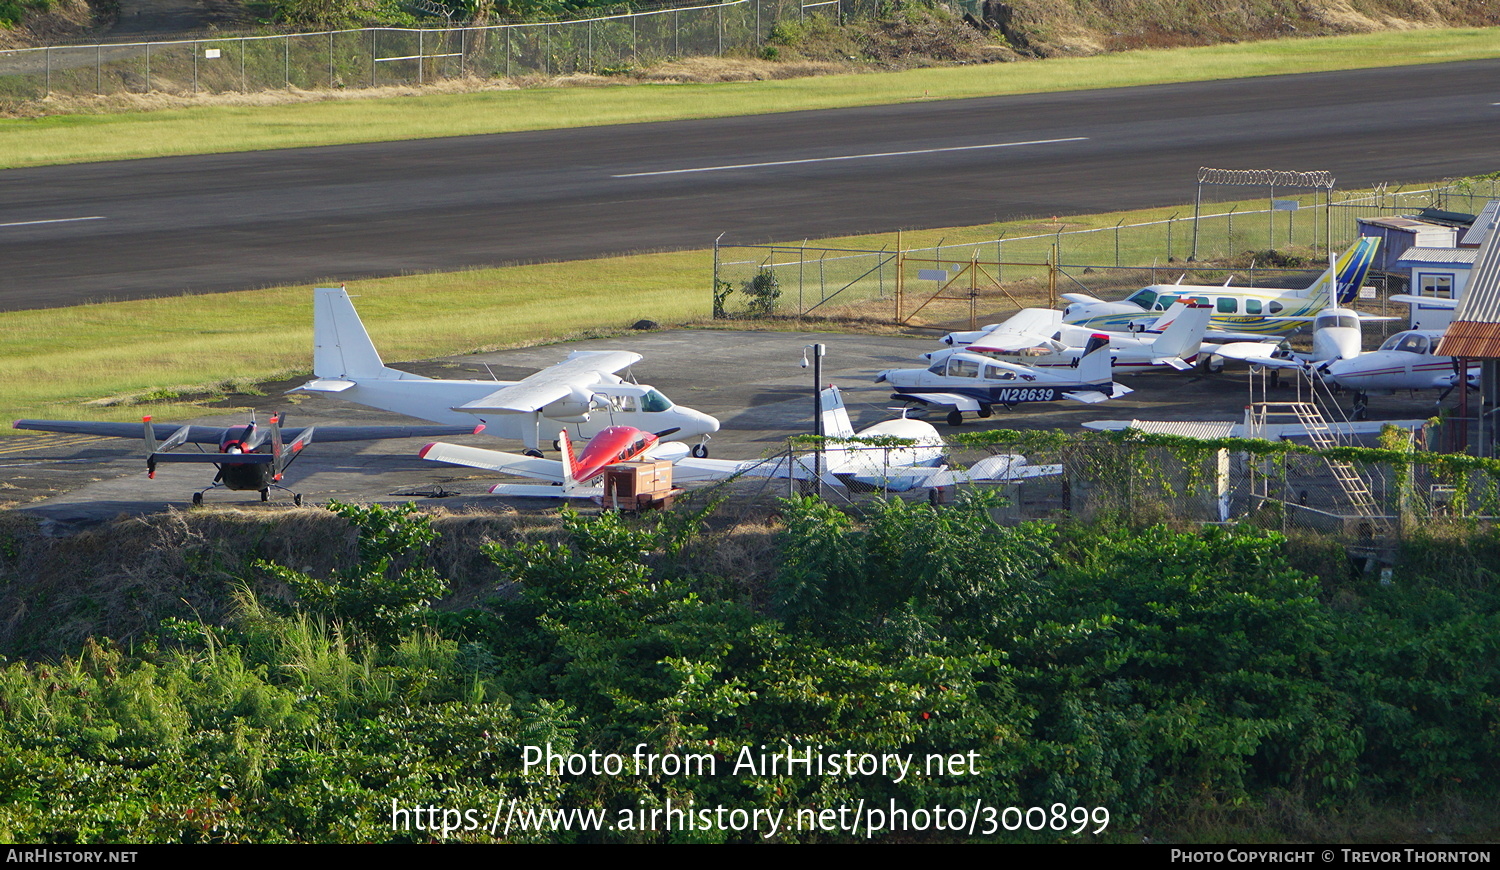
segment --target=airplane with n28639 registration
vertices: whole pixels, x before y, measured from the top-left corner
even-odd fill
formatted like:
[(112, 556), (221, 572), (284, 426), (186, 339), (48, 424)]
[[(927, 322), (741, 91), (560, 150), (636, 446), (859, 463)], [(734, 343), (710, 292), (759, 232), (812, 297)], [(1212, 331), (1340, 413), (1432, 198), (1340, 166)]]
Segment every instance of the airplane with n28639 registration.
[(1111, 355), (1108, 336), (1097, 334), (1090, 339), (1075, 367), (1042, 369), (1001, 361), (979, 354), (960, 351), (926, 369), (883, 370), (876, 378), (877, 383), (890, 383), (896, 390), (892, 398), (918, 408), (948, 408), (947, 423), (956, 426), (962, 424), (963, 412), (977, 412), (980, 417), (990, 417), (994, 407), (1066, 399), (1087, 403), (1094, 403), (1125, 395), (1133, 391), (1112, 381)]
[(1066, 293), (1061, 295), (1070, 302), (1062, 315), (1065, 323), (1111, 330), (1127, 330), (1144, 319), (1153, 320), (1182, 298), (1213, 306), (1214, 315), (1209, 324), (1209, 330), (1270, 335), (1284, 335), (1296, 330), (1320, 310), (1333, 305), (1346, 305), (1355, 298), (1367, 275), (1381, 241), (1374, 237), (1362, 237), (1308, 287), (1300, 289), (1229, 288), (1227, 280), (1223, 286), (1174, 284), (1152, 285), (1137, 291), (1121, 302), (1106, 302), (1088, 294)]
[(701, 439), (691, 452), (706, 457), (708, 436), (720, 428), (716, 418), (674, 403), (650, 385), (631, 383), (616, 374), (642, 359), (640, 354), (624, 351), (574, 351), (566, 360), (516, 382), (431, 379), (385, 366), (343, 287), (314, 290), (314, 379), (294, 390), (329, 394), (345, 400), (440, 423), (485, 422), (487, 434), (521, 441), (530, 453), (540, 456), (542, 423), (567, 425), (574, 438), (589, 438), (617, 424), (651, 432), (671, 432), (670, 440)]

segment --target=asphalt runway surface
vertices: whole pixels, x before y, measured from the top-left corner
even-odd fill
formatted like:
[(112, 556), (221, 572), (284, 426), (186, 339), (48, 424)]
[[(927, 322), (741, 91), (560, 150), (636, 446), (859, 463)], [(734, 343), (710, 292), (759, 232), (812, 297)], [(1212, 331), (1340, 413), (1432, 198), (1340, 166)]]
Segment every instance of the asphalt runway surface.
[(1500, 169), (1500, 60), (954, 101), (676, 122), (0, 171), (0, 310), (60, 306), (87, 301), (221, 291), (538, 260), (578, 259), (643, 250), (708, 247), (721, 232), (727, 243), (756, 243), (1176, 204), (1191, 201), (1198, 167), (1330, 170), (1342, 187), (1480, 174)]
[[(799, 367), (805, 345), (825, 343), (824, 382), (840, 385), (856, 429), (893, 416), (889, 387), (872, 382), (880, 369), (918, 366), (918, 354), (941, 347), (932, 337), (691, 330), (674, 330), (398, 365), (425, 376), (489, 378), (486, 363), (499, 379), (516, 379), (561, 360), (573, 349), (638, 351), (646, 358), (632, 370), (639, 381), (653, 384), (676, 402), (718, 416), (722, 426), (709, 445), (714, 458), (755, 459), (774, 453), (791, 434), (812, 431), (812, 370)], [(145, 476), (143, 445), (137, 440), (37, 434), (0, 441), (0, 501), (32, 512), (64, 531), (117, 517), (189, 508), (191, 495), (211, 482), (212, 468), (163, 464), (153, 481)], [(486, 492), (501, 477), (478, 470), (437, 464), (417, 458), (422, 440), (320, 444), (314, 442), (288, 471), (286, 484), (312, 505), (332, 499), (368, 503), (414, 501), (448, 507), (513, 505), (526, 510), (552, 510), (558, 503), (539, 499), (502, 500)], [(1003, 428), (1078, 429), (1084, 421), (1107, 419), (1240, 421), (1249, 398), (1249, 376), (1243, 371), (1211, 375), (1195, 371), (1132, 376), (1121, 381), (1136, 391), (1121, 399), (1090, 405), (1067, 401), (999, 408), (990, 420), (969, 419), (962, 429)], [(301, 381), (268, 386), (265, 397), (238, 398), (256, 405), (262, 421), (277, 409), (289, 412), (289, 425), (410, 423), (409, 418), (357, 406), (323, 395), (302, 395), (295, 404), (281, 392)], [(1426, 418), (1433, 415), (1437, 394), (1371, 398), (1372, 419)], [(257, 493), (215, 491), (205, 497), (206, 506), (261, 507)], [(519, 443), (472, 435), (445, 440), (517, 452)], [(242, 415), (186, 421), (218, 425), (243, 423)], [(290, 505), (289, 496), (273, 491), (272, 508)], [(931, 420), (943, 434), (954, 430), (937, 416)], [(439, 498), (423, 493), (453, 493)]]

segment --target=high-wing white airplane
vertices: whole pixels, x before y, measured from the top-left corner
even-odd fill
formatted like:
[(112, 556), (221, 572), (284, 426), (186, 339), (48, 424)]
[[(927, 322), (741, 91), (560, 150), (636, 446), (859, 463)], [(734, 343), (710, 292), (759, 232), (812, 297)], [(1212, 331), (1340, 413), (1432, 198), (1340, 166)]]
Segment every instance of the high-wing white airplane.
[(621, 351), (575, 351), (564, 361), (517, 382), (431, 379), (385, 366), (343, 287), (314, 290), (314, 379), (293, 390), (332, 394), (345, 400), (440, 423), (461, 424), (484, 420), (487, 434), (522, 441), (528, 451), (540, 455), (541, 423), (566, 424), (575, 438), (589, 438), (611, 426), (625, 425), (680, 441), (702, 438), (691, 450), (696, 456), (707, 456), (706, 438), (720, 427), (716, 418), (674, 403), (652, 386), (628, 382), (615, 374), (643, 358), (637, 353)]
[(948, 407), (948, 425), (961, 425), (963, 412), (972, 411), (983, 417), (991, 416), (995, 405), (1013, 406), (1017, 404), (1065, 399), (1093, 403), (1125, 395), (1133, 390), (1113, 382), (1108, 337), (1099, 333), (1090, 340), (1076, 366), (1071, 368), (1041, 369), (998, 360), (981, 354), (958, 351), (926, 369), (884, 370), (877, 375), (876, 382), (887, 382), (897, 389), (892, 398), (919, 407)]
[[(1162, 318), (1171, 318), (1165, 330), (1159, 333), (1105, 331), (1061, 323), (1061, 312), (1043, 309), (1024, 309), (1007, 321), (981, 333), (951, 333), (943, 340), (956, 347), (923, 354), (923, 358), (935, 363), (943, 362), (958, 349), (1039, 368), (1074, 367), (1084, 354), (1084, 348), (1095, 334), (1107, 335), (1115, 372), (1127, 374), (1166, 369), (1189, 370), (1199, 353), (1212, 310), (1208, 305), (1179, 303)], [(959, 342), (972, 335), (977, 337), (960, 347)], [(1040, 329), (1034, 328), (1049, 321), (1053, 323)]]
[[(575, 456), (565, 431), (561, 436), (563, 459), (559, 461), (439, 442), (425, 446), (420, 455), (426, 459), (549, 481), (548, 485), (499, 483), (489, 490), (496, 495), (601, 499), (603, 487), (596, 482), (609, 464), (639, 459), (673, 461), (673, 484), (717, 481), (736, 476), (809, 479), (820, 476), (827, 485), (842, 486), (855, 482), (900, 492), (921, 487), (942, 487), (970, 481), (1014, 482), (1030, 478), (1061, 473), (1061, 465), (1033, 466), (1022, 455), (1006, 454), (987, 457), (965, 471), (943, 466), (943, 440), (929, 423), (903, 418), (885, 421), (855, 433), (837, 387), (829, 387), (820, 396), (826, 437), (833, 440), (822, 449), (820, 459), (800, 455), (789, 466), (785, 456), (762, 460), (718, 460), (688, 457), (685, 445), (660, 443), (654, 435), (629, 427), (610, 427), (592, 438), (581, 453)], [(859, 441), (900, 442), (869, 447)]]
[(1133, 324), (1158, 312), (1164, 312), (1180, 299), (1187, 298), (1213, 306), (1214, 314), (1209, 329), (1260, 334), (1286, 334), (1295, 330), (1318, 311), (1331, 305), (1345, 305), (1354, 299), (1367, 274), (1379, 245), (1378, 237), (1362, 237), (1308, 287), (1295, 290), (1243, 288), (1230, 289), (1227, 280), (1224, 286), (1172, 284), (1149, 286), (1132, 294), (1122, 302), (1106, 302), (1086, 294), (1066, 293), (1062, 296), (1072, 303), (1065, 309), (1063, 318), (1066, 323), (1116, 330), (1129, 330)]

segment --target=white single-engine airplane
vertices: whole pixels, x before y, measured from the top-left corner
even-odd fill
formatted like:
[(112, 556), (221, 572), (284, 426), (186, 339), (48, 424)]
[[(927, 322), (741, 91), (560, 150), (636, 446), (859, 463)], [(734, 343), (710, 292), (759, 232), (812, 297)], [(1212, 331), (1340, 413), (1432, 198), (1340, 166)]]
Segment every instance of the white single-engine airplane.
[(1063, 318), (1066, 323), (1115, 330), (1127, 330), (1144, 318), (1153, 318), (1155, 312), (1164, 312), (1181, 298), (1213, 306), (1214, 315), (1208, 327), (1212, 330), (1272, 335), (1284, 335), (1295, 330), (1318, 311), (1333, 305), (1345, 305), (1353, 300), (1367, 275), (1380, 241), (1374, 237), (1362, 237), (1308, 287), (1296, 290), (1243, 288), (1229, 289), (1227, 280), (1223, 286), (1174, 284), (1149, 286), (1132, 294), (1122, 302), (1106, 302), (1087, 294), (1067, 293), (1061, 295), (1072, 303), (1065, 309)]
[[(547, 485), (498, 483), (489, 492), (509, 496), (602, 499), (603, 487), (596, 483), (608, 465), (639, 459), (673, 461), (673, 483), (704, 483), (738, 476), (809, 479), (820, 476), (826, 484), (842, 487), (854, 482), (899, 491), (925, 487), (941, 487), (971, 481), (1015, 482), (1030, 478), (1061, 473), (1061, 465), (1031, 466), (1023, 455), (1006, 454), (987, 457), (966, 471), (943, 467), (943, 440), (929, 423), (903, 418), (885, 421), (855, 433), (837, 387), (830, 387), (820, 394), (825, 436), (835, 441), (821, 449), (821, 476), (814, 470), (820, 462), (809, 456), (798, 456), (789, 467), (784, 456), (763, 460), (718, 460), (688, 457), (686, 445), (661, 443), (655, 435), (624, 426), (605, 429), (588, 442), (581, 454), (575, 455), (565, 431), (559, 437), (564, 457), (559, 461), (439, 442), (425, 446), (420, 455), (425, 459), (549, 481)], [(862, 440), (879, 446), (860, 446)]]
[(643, 358), (637, 353), (622, 351), (574, 351), (566, 360), (517, 382), (431, 379), (385, 366), (343, 287), (314, 290), (314, 379), (294, 390), (332, 394), (341, 399), (440, 423), (460, 424), (482, 419), (489, 435), (522, 441), (529, 453), (540, 456), (541, 422), (567, 424), (574, 437), (588, 438), (614, 425), (627, 425), (648, 432), (664, 432), (672, 440), (703, 439), (691, 449), (696, 456), (707, 456), (706, 440), (720, 425), (714, 417), (673, 403), (652, 386), (627, 382), (615, 374)]
[[(923, 354), (923, 358), (937, 364), (960, 350), (1043, 368), (1076, 367), (1088, 342), (1096, 333), (1107, 336), (1115, 370), (1126, 374), (1165, 369), (1188, 370), (1198, 356), (1212, 311), (1208, 305), (1179, 303), (1162, 318), (1172, 318), (1162, 333), (1104, 331), (1061, 323), (1061, 312), (1043, 309), (1024, 309), (1007, 321), (981, 333), (951, 333), (943, 339), (956, 347)], [(968, 336), (975, 336), (972, 341), (959, 347)], [(1051, 327), (1034, 328), (1051, 320)]]
[[(466, 434), (477, 430), (475, 426), (338, 426), (283, 428), (285, 414), (273, 415), (266, 428), (259, 427), (253, 415), (247, 424), (225, 427), (155, 423), (147, 415), (140, 424), (52, 420), (16, 420), (12, 428), (107, 437), (145, 438), (148, 477), (154, 477), (158, 463), (211, 463), (219, 470), (210, 486), (193, 494), (192, 503), (200, 504), (205, 493), (220, 486), (231, 491), (258, 491), (262, 501), (268, 501), (270, 488), (290, 491), (280, 484), (286, 469), (312, 440), (316, 429), (319, 442), (359, 441)], [(170, 452), (185, 444), (217, 446), (217, 452), (179, 453)], [(300, 505), (303, 497), (293, 492), (294, 503)]]
[(1063, 399), (1093, 403), (1123, 396), (1133, 390), (1113, 382), (1108, 336), (1099, 334), (1091, 338), (1075, 367), (1044, 370), (997, 360), (980, 354), (959, 351), (926, 369), (884, 370), (877, 375), (876, 382), (887, 382), (897, 389), (892, 398), (922, 407), (938, 406), (950, 408), (946, 419), (950, 426), (961, 425), (963, 412), (972, 411), (983, 417), (991, 416), (995, 405), (1012, 406), (1023, 403), (1053, 401)]

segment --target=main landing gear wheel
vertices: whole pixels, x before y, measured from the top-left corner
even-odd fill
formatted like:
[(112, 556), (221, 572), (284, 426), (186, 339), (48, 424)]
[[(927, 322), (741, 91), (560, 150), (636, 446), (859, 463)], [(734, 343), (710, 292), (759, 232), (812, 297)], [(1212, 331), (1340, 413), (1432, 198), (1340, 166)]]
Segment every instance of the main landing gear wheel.
[(963, 421), (962, 411), (954, 410), (947, 414), (947, 421), (948, 425), (956, 427), (962, 425)]
[(708, 458), (708, 448), (705, 444), (700, 443), (692, 447), (690, 452), (692, 457), (697, 458)]
[(303, 502), (302, 494), (298, 493), (293, 495), (293, 502), (295, 506), (302, 506)]
[(993, 407), (990, 405), (981, 405), (978, 411), (978, 416), (981, 418), (990, 418), (993, 414)]
[(203, 500), (203, 494), (200, 492), (195, 492), (192, 497), (192, 503), (195, 505), (201, 505)]
[(1363, 421), (1368, 419), (1368, 398), (1366, 394), (1361, 392), (1356, 394), (1352, 411), (1353, 419), (1357, 421)]
[(527, 448), (523, 451), (523, 455), (535, 458), (542, 458), (543, 454), (540, 450), (533, 448)]
[(559, 440), (553, 440), (552, 444), (554, 452), (561, 452), (561, 444)]
[(260, 497), (261, 502), (269, 502), (269, 489), (263, 489), (259, 491)]

